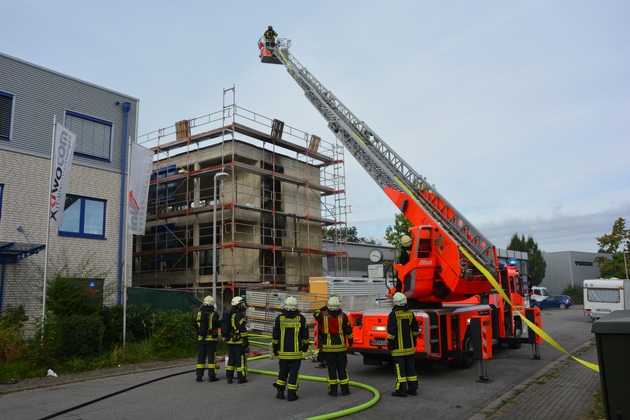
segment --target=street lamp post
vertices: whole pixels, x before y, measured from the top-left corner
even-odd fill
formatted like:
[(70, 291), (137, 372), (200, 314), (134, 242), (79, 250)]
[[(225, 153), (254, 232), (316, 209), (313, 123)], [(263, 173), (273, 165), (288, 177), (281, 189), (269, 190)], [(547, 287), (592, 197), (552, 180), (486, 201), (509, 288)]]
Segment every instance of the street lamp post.
[(227, 173), (222, 171), (215, 174), (214, 177), (214, 189), (213, 212), (213, 275), (212, 296), (216, 306), (217, 299), (216, 293), (218, 277), (217, 274), (217, 195), (218, 197), (217, 190), (218, 190), (217, 183), (218, 179), (222, 178), (226, 178), (230, 175)]

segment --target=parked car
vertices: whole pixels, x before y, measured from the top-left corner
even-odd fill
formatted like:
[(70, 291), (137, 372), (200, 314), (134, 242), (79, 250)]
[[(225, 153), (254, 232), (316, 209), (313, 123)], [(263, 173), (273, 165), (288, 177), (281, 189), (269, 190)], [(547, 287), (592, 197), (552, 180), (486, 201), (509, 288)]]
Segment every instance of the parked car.
[(535, 307), (542, 309), (556, 308), (565, 309), (573, 305), (572, 301), (570, 297), (565, 295), (557, 295), (555, 296), (550, 296), (543, 300), (539, 301), (532, 302), (530, 306)]

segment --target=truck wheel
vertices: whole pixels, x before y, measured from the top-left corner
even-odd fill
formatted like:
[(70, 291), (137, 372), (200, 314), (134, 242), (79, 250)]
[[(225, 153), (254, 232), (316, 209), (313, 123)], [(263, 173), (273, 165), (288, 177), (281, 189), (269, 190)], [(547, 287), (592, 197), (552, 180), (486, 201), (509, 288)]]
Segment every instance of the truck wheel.
[(517, 349), (521, 348), (521, 342), (517, 339), (513, 339), (508, 342), (508, 348), (511, 349)]
[[(473, 365), (475, 360), (471, 357), (463, 357), (455, 360), (455, 366), (462, 369), (470, 369)], [(473, 352), (473, 344), (471, 336), (469, 332), (467, 332), (464, 337), (462, 343), (462, 350)]]

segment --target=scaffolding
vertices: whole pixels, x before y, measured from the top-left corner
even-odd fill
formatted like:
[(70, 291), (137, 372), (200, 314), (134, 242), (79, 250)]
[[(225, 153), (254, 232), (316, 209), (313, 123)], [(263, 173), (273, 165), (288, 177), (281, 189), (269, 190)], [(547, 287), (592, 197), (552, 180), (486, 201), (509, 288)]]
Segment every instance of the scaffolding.
[[(309, 277), (327, 275), (348, 276), (348, 262), (346, 230), (348, 208), (345, 195), (344, 148), (336, 139), (332, 142), (237, 106), (234, 87), (223, 90), (223, 106), (221, 110), (204, 116), (177, 122), (172, 126), (140, 136), (138, 143), (155, 151), (145, 235), (136, 237), (134, 247), (133, 286), (145, 287), (184, 288), (199, 291), (200, 298), (212, 284), (214, 259), (216, 255), (217, 284), (221, 291), (231, 290), (232, 294), (252, 287), (294, 290), (307, 290)], [(324, 236), (331, 239), (324, 250), (322, 242)], [(327, 272), (322, 260), (327, 259)], [(217, 177), (220, 172), (228, 174)]]

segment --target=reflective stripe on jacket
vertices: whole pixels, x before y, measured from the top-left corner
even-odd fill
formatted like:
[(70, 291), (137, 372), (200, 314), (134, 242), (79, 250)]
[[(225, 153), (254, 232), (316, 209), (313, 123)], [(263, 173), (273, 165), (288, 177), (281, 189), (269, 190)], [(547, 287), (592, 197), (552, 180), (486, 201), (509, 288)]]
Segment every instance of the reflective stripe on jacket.
[(303, 355), (302, 348), (308, 346), (309, 342), (309, 333), (305, 317), (298, 311), (290, 311), (284, 310), (281, 314), (276, 317), (274, 324), (272, 335), (272, 344), (277, 351), (279, 359), (302, 359)]
[(387, 327), (388, 335), (387, 337), (391, 344), (391, 348), (392, 356), (406, 356), (415, 354), (415, 340), (419, 333), (419, 326), (416, 318), (412, 311), (406, 306), (394, 306), (388, 317), (388, 323)]
[(230, 313), (231, 321), (231, 334), (230, 338), (226, 341), (228, 345), (229, 344), (243, 344), (243, 339), (248, 337), (247, 326), (247, 319), (245, 315), (242, 311), (235, 311)]
[(325, 310), (317, 310), (314, 314), (314, 318), (317, 322), (318, 328), (318, 340), (319, 348), (325, 352), (343, 352), (347, 351), (346, 339), (353, 339), (353, 331), (346, 314), (340, 310), (335, 311)]
[(196, 320), (198, 332), (198, 341), (217, 341), (218, 337), (218, 329), (220, 325), (220, 319), (212, 306), (203, 305), (197, 313)]
[(278, 34), (273, 30), (267, 30), (264, 34), (265, 40), (268, 41), (272, 41)]

